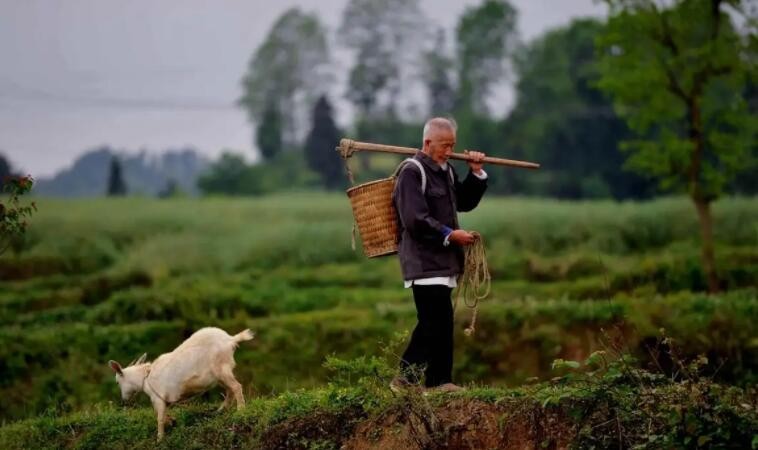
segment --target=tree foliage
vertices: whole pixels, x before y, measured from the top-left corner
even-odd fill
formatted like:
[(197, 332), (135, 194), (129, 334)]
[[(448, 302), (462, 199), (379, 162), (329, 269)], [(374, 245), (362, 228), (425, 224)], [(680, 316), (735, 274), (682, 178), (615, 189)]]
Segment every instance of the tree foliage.
[[(518, 41), (517, 12), (508, 0), (484, 0), (464, 10), (455, 27), (454, 52), (448, 52), (444, 31), (424, 16), (418, 0), (350, 0), (344, 9), (335, 39), (350, 50), (351, 61), (345, 70), (346, 96), (356, 110), (348, 134), (360, 140), (419, 147), (422, 119), (418, 104), (427, 103), (427, 116), (448, 115), (457, 119), (459, 150), (478, 149), (495, 156), (541, 162), (540, 171), (496, 170), (490, 182), (492, 192), (572, 198), (646, 198), (653, 195), (657, 185), (689, 192), (691, 183), (675, 173), (687, 164), (686, 154), (690, 144), (688, 103), (670, 85), (694, 94), (700, 84), (701, 99), (691, 105), (698, 105), (703, 131), (699, 196), (704, 204), (723, 192), (751, 193), (758, 189), (750, 171), (758, 167), (758, 147), (755, 143), (756, 69), (755, 9), (750, 17), (745, 1), (707, 0), (609, 0), (610, 21), (579, 19), (564, 27), (551, 30), (524, 45)], [(273, 163), (284, 149), (296, 154), (302, 139), (293, 139), (293, 126), (307, 134), (303, 112), (312, 113), (318, 95), (331, 93), (320, 77), (329, 50), (320, 43), (324, 32), (315, 18), (294, 9), (284, 14), (256, 53), (246, 79), (246, 105), (257, 126), (257, 142), (265, 161)], [(500, 85), (514, 74), (515, 106), (505, 118), (492, 114)], [(386, 175), (394, 161), (375, 155), (359, 154), (360, 178)], [(305, 33), (307, 22), (320, 32)], [(310, 51), (307, 62), (297, 55)], [(299, 112), (292, 115), (294, 101)], [(307, 90), (300, 81), (307, 78)], [(416, 94), (424, 92), (425, 102)]]
[(721, 195), (734, 174), (742, 169), (749, 158), (749, 150), (755, 136), (756, 118), (749, 114), (743, 92), (750, 69), (749, 61), (744, 59), (748, 54), (747, 41), (756, 37), (739, 35), (725, 6), (747, 2), (677, 0), (672, 8), (664, 9), (651, 2), (613, 0), (608, 2), (611, 9), (611, 17), (606, 31), (598, 42), (601, 53), (601, 79), (599, 87), (613, 96), (615, 108), (636, 134), (636, 138), (625, 141), (624, 146), (630, 153), (629, 167), (659, 180), (662, 188), (670, 190), (682, 190), (701, 201), (710, 201)]
[(457, 73), (454, 114), (458, 124), (457, 138), (461, 149), (474, 149), (493, 154), (503, 151), (503, 141), (498, 119), (492, 117), (489, 109), (493, 88), (505, 77), (508, 60), (515, 46), (517, 38), (516, 24), (517, 12), (507, 0), (485, 0), (480, 5), (467, 8), (459, 20), (456, 29), (456, 56), (454, 67)]
[(439, 29), (436, 36), (434, 47), (424, 55), (424, 69), (422, 73), (428, 96), (429, 110), (429, 116), (431, 117), (451, 114), (454, 110), (456, 98), (456, 87), (453, 82), (451, 73), (454, 69), (453, 59), (447, 54), (447, 50), (445, 44), (445, 34), (443, 29)]
[(35, 202), (32, 202), (28, 205), (22, 204), (20, 197), (30, 192), (34, 183), (32, 176), (16, 176), (6, 175), (0, 181), (2, 188), (2, 193), (6, 196), (0, 198), (0, 255), (2, 255), (15, 240), (24, 235), (28, 225), (27, 220), (37, 208)]
[(693, 201), (700, 219), (703, 242), (703, 260), (711, 291), (718, 290), (719, 283), (714, 265), (710, 203), (724, 193), (725, 189), (739, 171), (749, 166), (758, 124), (743, 95), (748, 77), (755, 73), (756, 21), (746, 18), (747, 28), (739, 33), (730, 14), (739, 14), (749, 8), (749, 1), (729, 0), (676, 0), (666, 7), (651, 0), (606, 0), (610, 10), (609, 25), (599, 40), (601, 79), (598, 86), (613, 96), (615, 108), (637, 136), (624, 142), (623, 147), (630, 152), (628, 164), (632, 169), (658, 180), (664, 189), (686, 191)]
[(248, 71), (243, 80), (243, 95), (239, 102), (246, 110), (252, 122), (260, 123), (271, 106), (281, 115), (282, 139), (285, 147), (290, 148), (300, 143), (307, 127), (307, 119), (311, 106), (322, 92), (327, 91), (332, 78), (329, 65), (330, 57), (326, 31), (316, 15), (301, 12), (297, 7), (288, 10), (278, 19), (269, 32), (267, 38), (256, 51), (249, 65)]
[(264, 112), (257, 129), (256, 138), (259, 151), (264, 160), (270, 160), (280, 153), (282, 148), (282, 116), (274, 102), (270, 102)]
[(358, 108), (363, 117), (391, 114), (395, 114), (398, 101), (411, 67), (417, 63), (426, 32), (424, 16), (421, 9), (419, 0), (351, 0), (345, 8), (338, 33), (338, 37), (344, 45), (355, 52), (355, 62), (350, 70), (346, 97)]
[(12, 171), (10, 162), (8, 160), (4, 155), (0, 153), (0, 180), (2, 180), (6, 177), (12, 175)]
[(107, 190), (107, 196), (122, 196), (127, 194), (127, 187), (124, 178), (121, 164), (119, 160), (116, 156), (113, 156), (109, 168), (109, 172)]
[(486, 116), (488, 111), (487, 101), (493, 86), (505, 76), (507, 58), (515, 47), (517, 36), (516, 26), (517, 10), (506, 0), (486, 0), (480, 6), (467, 8), (456, 27), (459, 89), (458, 110), (470, 111)]
[(152, 196), (160, 194), (171, 180), (176, 182), (180, 190), (190, 195), (196, 195), (198, 191), (196, 185), (197, 177), (206, 170), (210, 163), (207, 157), (191, 147), (162, 149), (159, 155), (155, 152), (143, 150), (136, 153), (123, 149), (116, 149), (106, 146), (87, 150), (73, 161), (69, 168), (60, 171), (54, 177), (35, 180), (34, 193), (45, 197), (94, 197), (106, 195), (111, 162), (114, 157), (118, 156), (124, 181), (129, 186), (131, 194)]
[(258, 164), (252, 165), (247, 164), (242, 156), (226, 150), (221, 156), (198, 180), (198, 186), (203, 193), (213, 195), (228, 195), (232, 196), (249, 195), (261, 195), (272, 192), (303, 189), (307, 190), (318, 186), (317, 175), (307, 168), (302, 154), (293, 152), (279, 154), (272, 159)]
[(244, 194), (258, 194), (259, 190), (254, 180), (250, 180), (248, 167), (241, 155), (236, 154), (229, 152), (224, 152), (221, 156), (198, 181), (198, 186), (204, 193), (209, 194), (239, 195)]
[(306, 160), (310, 169), (319, 174), (324, 186), (328, 189), (338, 189), (345, 187), (345, 178), (343, 174), (343, 165), (341, 159), (336, 156), (335, 147), (339, 144), (340, 134), (333, 118), (333, 109), (327, 98), (323, 95), (314, 107), (312, 119), (312, 128), (306, 140), (305, 149)]
[(628, 130), (624, 122), (614, 112), (611, 103), (595, 85), (599, 77), (595, 55), (594, 41), (605, 26), (600, 22), (590, 19), (575, 20), (568, 26), (550, 31), (521, 48), (514, 61), (517, 76), (516, 91), (517, 101), (504, 126), (504, 139), (512, 156), (541, 162), (542, 168), (537, 172), (518, 172), (494, 183), (508, 182), (507, 189), (565, 198), (614, 197), (618, 199), (647, 197), (651, 190), (650, 183), (635, 174), (622, 170), (624, 157), (618, 149), (618, 142), (628, 136)]

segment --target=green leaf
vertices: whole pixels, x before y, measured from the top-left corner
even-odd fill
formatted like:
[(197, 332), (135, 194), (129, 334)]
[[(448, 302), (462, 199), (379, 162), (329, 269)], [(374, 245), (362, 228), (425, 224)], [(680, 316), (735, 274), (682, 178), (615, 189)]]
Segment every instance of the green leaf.
[(551, 366), (552, 370), (556, 370), (568, 368), (572, 369), (576, 369), (580, 367), (580, 363), (576, 361), (567, 360), (559, 359), (555, 359)]
[(584, 364), (588, 366), (595, 366), (600, 364), (604, 359), (606, 352), (602, 350), (598, 350), (590, 354), (588, 358), (585, 360)]

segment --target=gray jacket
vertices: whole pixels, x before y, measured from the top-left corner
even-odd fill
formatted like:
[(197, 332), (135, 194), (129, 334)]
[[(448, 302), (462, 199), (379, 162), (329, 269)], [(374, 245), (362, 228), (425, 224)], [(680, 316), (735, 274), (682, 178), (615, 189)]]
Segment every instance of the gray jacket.
[(422, 193), (422, 176), (418, 167), (412, 163), (406, 163), (399, 174), (393, 195), (393, 202), (398, 217), (399, 253), (402, 272), (405, 280), (456, 275), (462, 272), (463, 264), (463, 249), (456, 244), (444, 245), (445, 228), (458, 229), (457, 211), (465, 212), (473, 209), (477, 206), (487, 187), (487, 181), (479, 179), (471, 173), (461, 183), (451, 163), (446, 171), (427, 155), (419, 151), (412, 157), (423, 164), (426, 180), (426, 190)]

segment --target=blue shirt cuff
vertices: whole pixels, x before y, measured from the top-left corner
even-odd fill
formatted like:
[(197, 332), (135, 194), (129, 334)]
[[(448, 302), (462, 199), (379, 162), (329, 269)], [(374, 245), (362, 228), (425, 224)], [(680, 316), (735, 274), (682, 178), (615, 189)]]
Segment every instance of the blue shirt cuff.
[(449, 243), (449, 238), (451, 234), (453, 231), (453, 229), (443, 225), (443, 234), (444, 238), (443, 245), (448, 247)]

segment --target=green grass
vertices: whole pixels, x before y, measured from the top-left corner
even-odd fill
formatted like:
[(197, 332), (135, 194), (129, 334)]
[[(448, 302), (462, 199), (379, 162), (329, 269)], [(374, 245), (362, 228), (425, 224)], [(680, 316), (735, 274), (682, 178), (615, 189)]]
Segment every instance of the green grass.
[[(248, 388), (266, 394), (322, 386), (329, 377), (321, 362), (330, 354), (348, 358), (381, 353), (398, 332), (408, 332), (415, 320), (410, 293), (402, 288), (397, 257), (368, 260), (350, 248), (352, 217), (347, 197), (336, 194), (290, 194), (259, 198), (40, 200), (26, 240), (0, 260), (0, 421), (12, 421), (47, 412), (85, 410), (89, 405), (117, 399), (116, 386), (105, 363), (109, 358), (126, 362), (147, 351), (151, 358), (170, 350), (201, 326), (216, 325), (233, 332), (249, 326), (257, 332), (257, 340), (237, 351), (238, 374)], [(699, 262), (699, 234), (693, 207), (685, 199), (669, 198), (645, 203), (567, 202), (549, 200), (486, 198), (479, 209), (461, 216), (463, 226), (483, 233), (493, 280), (491, 296), (482, 303), (476, 338), (467, 340), (460, 331), (468, 324), (468, 310), (458, 311), (455, 379), (514, 387), (532, 377), (549, 378), (552, 359), (587, 356), (604, 339), (603, 330), (616, 330), (628, 342), (630, 352), (645, 360), (646, 346), (659, 340), (661, 327), (677, 339), (685, 355), (708, 354), (720, 381), (744, 385), (758, 380), (758, 329), (750, 318), (756, 316), (758, 265), (758, 198), (725, 199), (714, 205), (717, 265), (728, 294), (707, 297)]]
[[(68, 448), (83, 449), (106, 448), (340, 448), (350, 439), (380, 448), (400, 433), (409, 433), (419, 439), (432, 439), (439, 444), (457, 442), (463, 429), (468, 439), (507, 441), (520, 431), (523, 445), (535, 446), (559, 442), (582, 448), (610, 448), (620, 442), (634, 448), (687, 448), (705, 445), (716, 448), (748, 448), (756, 443), (758, 420), (755, 392), (721, 386), (706, 380), (671, 381), (660, 375), (635, 369), (627, 369), (620, 359), (589, 375), (569, 373), (550, 382), (514, 389), (470, 386), (469, 390), (458, 394), (424, 397), (412, 391), (398, 396), (390, 392), (381, 376), (365, 376), (348, 384), (344, 375), (323, 388), (288, 392), (272, 396), (250, 398), (242, 411), (213, 413), (213, 405), (198, 402), (171, 407), (170, 413), (174, 419), (163, 441), (156, 445), (155, 415), (150, 407), (119, 407), (111, 403), (93, 405), (79, 412), (64, 416), (50, 414), (0, 427), (0, 446), (4, 449), (39, 448)], [(362, 359), (332, 363), (339, 369), (357, 374), (376, 369), (385, 376), (389, 368)], [(422, 431), (408, 417), (429, 418), (432, 413), (438, 420), (431, 430)]]

